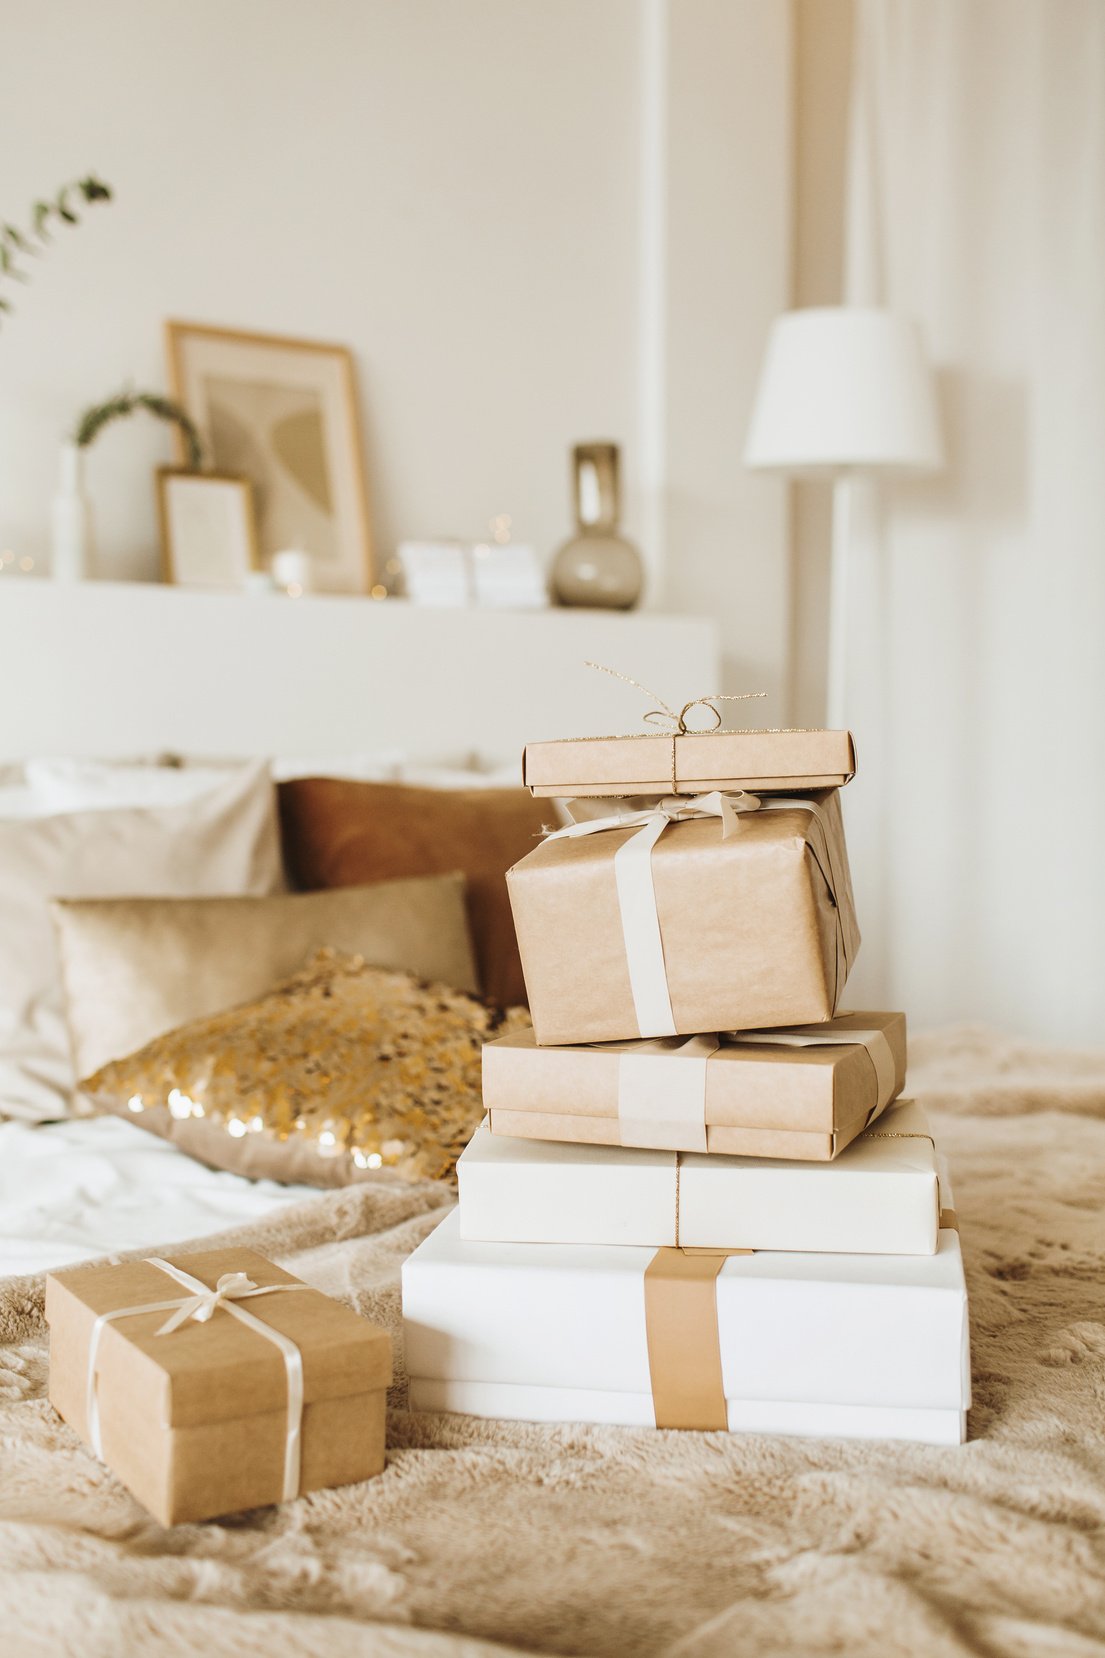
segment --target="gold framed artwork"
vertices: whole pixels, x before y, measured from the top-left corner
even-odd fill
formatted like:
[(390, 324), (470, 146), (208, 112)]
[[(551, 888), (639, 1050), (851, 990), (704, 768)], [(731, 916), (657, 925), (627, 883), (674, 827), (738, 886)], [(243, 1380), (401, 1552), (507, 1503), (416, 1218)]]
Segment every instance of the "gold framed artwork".
[(242, 591), (250, 571), (259, 567), (252, 483), (242, 476), (165, 467), (157, 471), (157, 493), (164, 579), (175, 584), (218, 590)]
[(366, 479), (352, 358), (342, 346), (169, 320), (165, 329), (171, 390), (198, 427), (217, 470), (247, 476), (253, 484), (261, 564), (267, 568), (274, 552), (295, 548), (309, 554), (313, 588), (324, 593), (366, 593), (372, 585), (373, 567)]

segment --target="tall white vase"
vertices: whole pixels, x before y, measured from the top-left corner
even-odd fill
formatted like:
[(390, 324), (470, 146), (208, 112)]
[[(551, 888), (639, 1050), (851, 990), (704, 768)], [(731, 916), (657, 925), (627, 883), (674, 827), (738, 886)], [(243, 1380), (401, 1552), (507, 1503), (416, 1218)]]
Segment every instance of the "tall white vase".
[(83, 489), (83, 451), (74, 443), (68, 440), (61, 448), (58, 489), (52, 504), (52, 542), (51, 575), (55, 581), (71, 583), (87, 579), (90, 573), (91, 531), (91, 515), (88, 501)]

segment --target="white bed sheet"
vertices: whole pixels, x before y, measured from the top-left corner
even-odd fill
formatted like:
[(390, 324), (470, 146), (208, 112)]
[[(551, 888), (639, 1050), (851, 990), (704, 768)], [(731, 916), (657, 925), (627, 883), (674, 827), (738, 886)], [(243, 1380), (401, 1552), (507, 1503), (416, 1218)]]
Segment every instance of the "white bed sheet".
[(15, 1122), (0, 1122), (0, 1276), (35, 1273), (97, 1256), (192, 1238), (256, 1220), (282, 1206), (320, 1195), (317, 1188), (250, 1179), (205, 1167), (170, 1144), (118, 1118), (103, 1117), (36, 1126)]

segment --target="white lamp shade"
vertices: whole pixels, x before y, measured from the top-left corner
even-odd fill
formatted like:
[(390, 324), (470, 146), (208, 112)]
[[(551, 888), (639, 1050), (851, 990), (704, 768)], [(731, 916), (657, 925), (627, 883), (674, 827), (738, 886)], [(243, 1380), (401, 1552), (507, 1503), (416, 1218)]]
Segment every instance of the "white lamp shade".
[(939, 469), (943, 454), (933, 376), (925, 358), (919, 331), (913, 320), (882, 309), (840, 307), (799, 310), (782, 315), (772, 324), (743, 459), (748, 467), (800, 473), (856, 471), (917, 472)]

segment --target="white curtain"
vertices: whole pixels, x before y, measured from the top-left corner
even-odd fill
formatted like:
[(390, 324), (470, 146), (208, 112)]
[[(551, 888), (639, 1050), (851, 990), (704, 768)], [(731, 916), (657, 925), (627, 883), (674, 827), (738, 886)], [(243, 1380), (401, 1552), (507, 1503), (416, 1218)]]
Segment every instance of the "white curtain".
[(1105, 1043), (1105, 4), (1100, 0), (858, 0), (846, 297), (918, 316), (938, 370), (950, 464), (942, 478), (864, 498), (853, 532), (854, 600), (849, 696), (862, 771), (850, 794), (850, 836), (865, 943), (852, 995), (908, 1008), (916, 1027), (966, 1019), (1081, 1045)]

